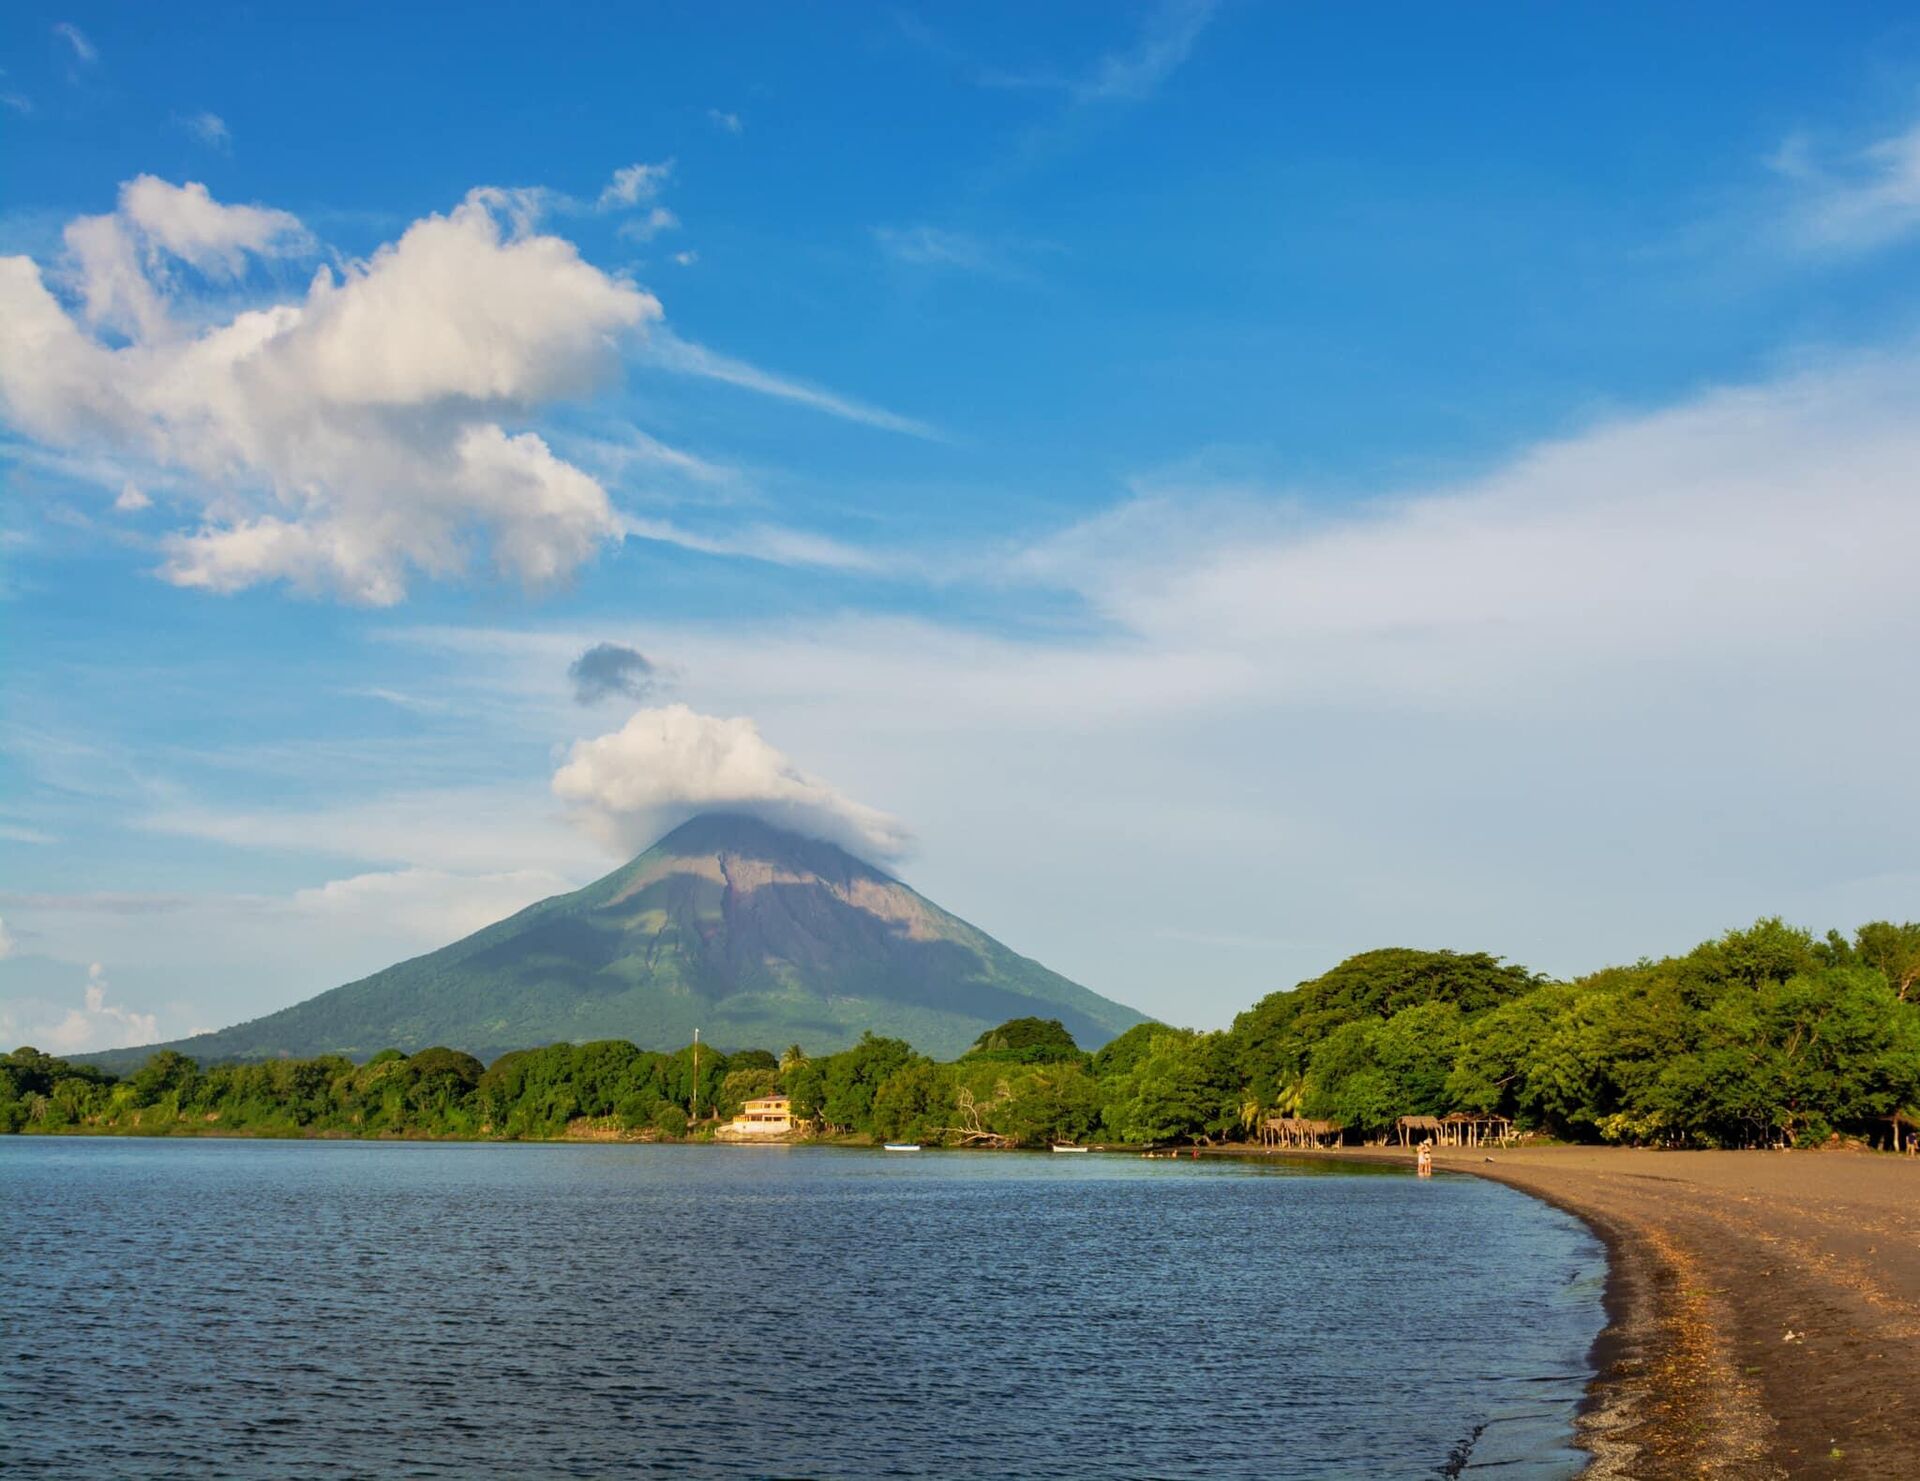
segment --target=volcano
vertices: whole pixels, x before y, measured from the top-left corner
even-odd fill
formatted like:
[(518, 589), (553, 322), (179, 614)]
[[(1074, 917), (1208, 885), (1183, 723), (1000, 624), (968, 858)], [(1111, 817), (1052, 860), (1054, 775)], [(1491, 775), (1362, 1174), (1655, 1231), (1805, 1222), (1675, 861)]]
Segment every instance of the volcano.
[(1022, 956), (837, 846), (745, 816), (708, 813), (681, 825), (622, 868), (575, 892), (549, 898), (461, 940), (262, 1018), (178, 1042), (87, 1056), (96, 1062), (138, 1064), (158, 1048), (174, 1048), (207, 1064), (336, 1053), (362, 1059), (384, 1048), (454, 1047), (488, 1060), (506, 1051), (554, 1042), (621, 1038), (652, 1050), (683, 1046), (695, 1033), (722, 1050), (800, 1044), (810, 1055), (845, 1048), (866, 1031), (904, 1039), (934, 1058), (956, 1058), (988, 1027), (1026, 1014), (1061, 1020), (1084, 1049), (1096, 1047), (1144, 1018)]

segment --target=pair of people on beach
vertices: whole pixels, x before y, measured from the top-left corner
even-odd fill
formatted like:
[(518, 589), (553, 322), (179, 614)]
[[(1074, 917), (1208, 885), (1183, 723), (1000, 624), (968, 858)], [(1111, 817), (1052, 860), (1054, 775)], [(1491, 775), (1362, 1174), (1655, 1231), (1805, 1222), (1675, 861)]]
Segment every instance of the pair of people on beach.
[(1431, 1144), (1427, 1142), (1422, 1142), (1417, 1149), (1417, 1175), (1422, 1178), (1431, 1177), (1433, 1166), (1433, 1160)]

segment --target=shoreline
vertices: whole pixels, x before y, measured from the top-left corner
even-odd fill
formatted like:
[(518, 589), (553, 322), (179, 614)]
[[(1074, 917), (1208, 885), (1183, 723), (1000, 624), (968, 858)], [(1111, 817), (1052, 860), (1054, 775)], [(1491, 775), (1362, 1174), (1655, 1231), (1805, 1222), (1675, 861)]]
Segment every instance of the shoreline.
[[(1576, 1417), (1575, 1440), (1590, 1456), (1585, 1481), (1714, 1477), (1746, 1481), (1816, 1474), (1908, 1481), (1920, 1475), (1920, 1162), (1881, 1154), (1843, 1151), (1701, 1152), (1570, 1146), (1436, 1150), (1436, 1169), (1501, 1182), (1582, 1220), (1607, 1250), (1606, 1325), (1588, 1354), (1594, 1372)], [(1293, 1159), (1407, 1166), (1407, 1150), (1350, 1148), (1283, 1154)]]
[[(1633, 1235), (1614, 1218), (1555, 1189), (1541, 1187), (1474, 1166), (1459, 1165), (1445, 1154), (1458, 1149), (1435, 1149), (1435, 1169), (1455, 1175), (1471, 1175), (1508, 1186), (1577, 1219), (1604, 1247), (1606, 1273), (1601, 1300), (1606, 1323), (1589, 1348), (1587, 1360), (1592, 1372), (1575, 1412), (1574, 1441), (1589, 1457), (1580, 1474), (1581, 1481), (1620, 1481), (1658, 1474), (1633, 1467), (1641, 1446), (1625, 1437), (1644, 1396), (1628, 1377), (1644, 1372), (1654, 1301), (1647, 1254), (1633, 1247)], [(1354, 1148), (1296, 1149), (1272, 1153), (1221, 1147), (1204, 1154), (1216, 1157), (1318, 1161), (1377, 1166), (1415, 1166), (1411, 1150)], [(1470, 1154), (1477, 1159), (1487, 1154), (1476, 1149)]]

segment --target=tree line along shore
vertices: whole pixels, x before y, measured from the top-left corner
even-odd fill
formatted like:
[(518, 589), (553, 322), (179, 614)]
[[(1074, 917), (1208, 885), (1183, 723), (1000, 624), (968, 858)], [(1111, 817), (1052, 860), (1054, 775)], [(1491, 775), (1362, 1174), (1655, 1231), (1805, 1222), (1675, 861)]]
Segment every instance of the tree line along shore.
[(0, 1132), (441, 1138), (710, 1138), (747, 1100), (779, 1092), (811, 1134), (945, 1145), (1036, 1146), (1051, 1142), (1147, 1144), (1256, 1141), (1270, 1116), (1330, 1121), (1347, 1141), (1380, 1141), (1406, 1116), (1506, 1116), (1524, 1131), (1567, 1141), (1701, 1147), (1820, 1145), (1837, 1137), (1896, 1147), (1920, 1130), (1920, 923), (1877, 922), (1822, 938), (1769, 918), (1676, 956), (1555, 982), (1488, 954), (1386, 948), (1353, 956), (1322, 976), (1260, 1000), (1221, 1032), (1196, 1032), (1148, 1022), (1085, 1054), (1055, 1020), (1016, 1019), (984, 1034), (958, 1061), (935, 1063), (901, 1040), (869, 1036), (838, 1054), (749, 1049), (726, 1055), (703, 1045), (656, 1053), (616, 1040), (513, 1051), (486, 1065), (457, 1049), (385, 1050), (360, 1065), (340, 1056), (205, 1066), (166, 1050), (123, 1078), (23, 1047), (0, 1059)]

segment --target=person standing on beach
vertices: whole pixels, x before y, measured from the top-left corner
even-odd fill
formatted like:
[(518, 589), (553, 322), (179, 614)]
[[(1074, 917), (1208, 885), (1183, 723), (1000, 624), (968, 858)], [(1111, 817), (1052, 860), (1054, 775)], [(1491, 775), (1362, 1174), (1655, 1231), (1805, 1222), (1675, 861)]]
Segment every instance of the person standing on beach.
[(1417, 1173), (1420, 1178), (1429, 1178), (1432, 1173), (1432, 1152), (1430, 1143), (1424, 1142), (1419, 1145), (1417, 1156)]

